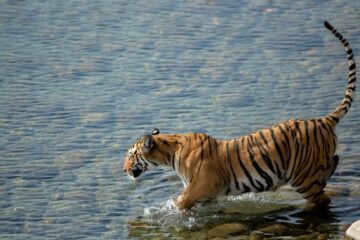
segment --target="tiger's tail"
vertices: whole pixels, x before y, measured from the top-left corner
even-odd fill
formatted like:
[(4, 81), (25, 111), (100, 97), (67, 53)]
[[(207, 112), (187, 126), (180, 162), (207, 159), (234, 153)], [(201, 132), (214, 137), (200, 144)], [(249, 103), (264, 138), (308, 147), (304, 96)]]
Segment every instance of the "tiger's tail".
[(353, 96), (356, 89), (355, 83), (356, 81), (356, 67), (354, 58), (351, 47), (350, 47), (349, 43), (331, 24), (326, 21), (324, 21), (324, 26), (333, 33), (333, 35), (337, 37), (341, 42), (345, 48), (347, 54), (349, 71), (348, 72), (348, 82), (346, 90), (345, 95), (341, 103), (336, 109), (336, 110), (330, 113), (329, 117), (337, 123), (339, 122), (339, 120), (343, 118), (348, 111), (351, 106), (353, 100)]

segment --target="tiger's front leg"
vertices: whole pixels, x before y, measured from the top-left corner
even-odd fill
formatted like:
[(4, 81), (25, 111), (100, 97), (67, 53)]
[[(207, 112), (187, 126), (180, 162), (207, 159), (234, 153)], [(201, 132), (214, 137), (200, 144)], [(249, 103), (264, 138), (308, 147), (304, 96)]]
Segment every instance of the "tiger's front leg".
[(213, 197), (215, 196), (209, 196), (212, 195), (208, 193), (211, 192), (205, 188), (201, 189), (197, 188), (199, 187), (188, 185), (182, 193), (177, 199), (176, 204), (177, 205), (179, 209), (189, 209), (193, 207), (197, 202), (201, 202)]
[(194, 181), (187, 186), (179, 197), (177, 198), (176, 203), (179, 209), (189, 209), (194, 206), (197, 202), (201, 202), (216, 197), (218, 192), (215, 186), (213, 179), (206, 181), (203, 180), (205, 179), (200, 179), (203, 181), (196, 181), (196, 179), (194, 179)]

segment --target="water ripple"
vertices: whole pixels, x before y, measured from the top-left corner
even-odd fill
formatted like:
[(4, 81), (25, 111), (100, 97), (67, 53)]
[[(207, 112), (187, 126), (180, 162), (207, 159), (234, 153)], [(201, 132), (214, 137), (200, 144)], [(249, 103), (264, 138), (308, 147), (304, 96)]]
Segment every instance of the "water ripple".
[(360, 45), (357, 27), (359, 20), (359, 3), (340, 0), (310, 2), (298, 1), (291, 4), (263, 1), (238, 2), (234, 1), (117, 1), (14, 1), (2, 0), (0, 5), (0, 238), (53, 239), (74, 239), (90, 237), (108, 239), (143, 238), (190, 238), (190, 235), (207, 237), (207, 231), (215, 225), (241, 221), (249, 227), (246, 234), (254, 234), (272, 222), (284, 224), (291, 230), (287, 238), (294, 238), (305, 234), (322, 235), (326, 229), (329, 238), (341, 237), (347, 226), (359, 217), (359, 136), (357, 127), (360, 117), (357, 101), (338, 127), (340, 164), (326, 190), (333, 196), (330, 208), (322, 214), (305, 211), (297, 194), (286, 188), (274, 193), (247, 195), (199, 206), (191, 213), (181, 213), (172, 205), (182, 189), (181, 181), (167, 168), (154, 169), (134, 184), (121, 171), (122, 158), (135, 139), (157, 127), (164, 133), (200, 131), (222, 139), (236, 137), (290, 118), (301, 118), (323, 116), (335, 108), (342, 99), (347, 71), (344, 51), (339, 44), (321, 25), (325, 17), (346, 35), (353, 47), (356, 56)]

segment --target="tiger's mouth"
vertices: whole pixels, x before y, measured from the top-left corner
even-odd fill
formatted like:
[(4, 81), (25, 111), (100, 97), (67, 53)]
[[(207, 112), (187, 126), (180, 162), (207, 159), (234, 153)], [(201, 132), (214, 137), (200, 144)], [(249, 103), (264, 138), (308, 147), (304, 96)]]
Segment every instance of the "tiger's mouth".
[(140, 164), (136, 164), (136, 165), (132, 167), (134, 168), (128, 170), (127, 172), (130, 177), (135, 179), (136, 178), (140, 176), (143, 172), (147, 170), (146, 166), (145, 168)]
[(130, 174), (135, 178), (139, 177), (143, 171), (143, 170), (138, 167), (135, 167), (135, 168), (131, 170)]

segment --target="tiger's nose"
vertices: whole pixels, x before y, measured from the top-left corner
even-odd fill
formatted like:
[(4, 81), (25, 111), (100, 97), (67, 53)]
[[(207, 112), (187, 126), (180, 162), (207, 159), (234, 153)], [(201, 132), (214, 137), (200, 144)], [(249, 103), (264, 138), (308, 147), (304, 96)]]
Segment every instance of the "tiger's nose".
[(129, 170), (125, 167), (123, 167), (123, 171), (126, 172), (130, 172), (130, 170)]
[(126, 164), (124, 164), (123, 169), (124, 172), (129, 172), (130, 171), (126, 166)]

